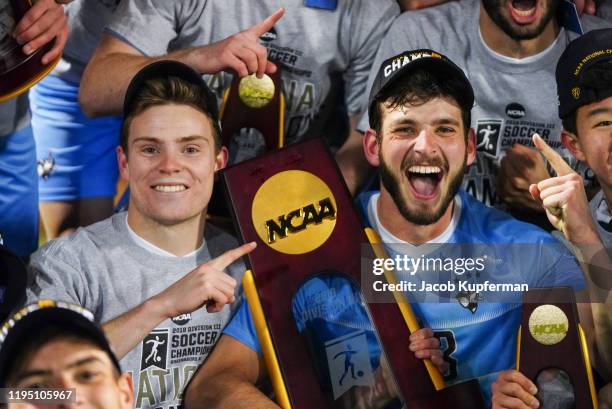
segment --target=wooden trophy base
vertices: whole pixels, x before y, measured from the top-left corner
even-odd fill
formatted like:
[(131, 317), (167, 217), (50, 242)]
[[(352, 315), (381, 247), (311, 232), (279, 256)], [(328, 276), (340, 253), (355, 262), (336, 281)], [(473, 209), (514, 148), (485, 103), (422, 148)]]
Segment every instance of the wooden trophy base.
[[(517, 369), (538, 386), (539, 392), (537, 397), (540, 401), (540, 407), (571, 407), (577, 409), (597, 409), (596, 396), (585, 334), (580, 325), (573, 292), (570, 287), (534, 288), (530, 290), (524, 296), (522, 323), (519, 332), (517, 359)], [(554, 406), (555, 402), (567, 402), (561, 406)], [(550, 388), (537, 380), (549, 382)], [(571, 404), (571, 394), (573, 394), (573, 406), (566, 406)]]

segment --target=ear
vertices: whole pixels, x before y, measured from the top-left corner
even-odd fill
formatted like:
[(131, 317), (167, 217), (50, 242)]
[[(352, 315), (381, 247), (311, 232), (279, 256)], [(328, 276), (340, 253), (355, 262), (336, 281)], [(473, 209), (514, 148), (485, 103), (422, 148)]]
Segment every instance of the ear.
[(473, 128), (469, 128), (466, 140), (467, 146), (466, 145), (467, 155), (467, 166), (471, 165), (474, 161), (476, 157), (476, 137)]
[(117, 159), (121, 177), (127, 182), (129, 181), (129, 171), (127, 155), (126, 153), (121, 146), (118, 146), (116, 151), (117, 153)]
[(120, 394), (120, 400), (121, 404), (124, 409), (130, 409), (134, 407), (134, 398), (133, 381), (131, 375), (126, 372), (121, 374), (117, 380), (117, 384)]
[(380, 165), (379, 154), (380, 147), (379, 144), (376, 131), (370, 128), (366, 130), (363, 139), (363, 147), (366, 159), (371, 166), (377, 167)]
[(561, 136), (561, 140), (563, 144), (571, 153), (576, 158), (581, 161), (586, 161), (586, 157), (582, 150), (578, 137), (572, 133), (562, 129)]
[(215, 160), (215, 172), (219, 170), (224, 168), (227, 164), (228, 160), (228, 151), (226, 147), (222, 146), (220, 150), (217, 154)]

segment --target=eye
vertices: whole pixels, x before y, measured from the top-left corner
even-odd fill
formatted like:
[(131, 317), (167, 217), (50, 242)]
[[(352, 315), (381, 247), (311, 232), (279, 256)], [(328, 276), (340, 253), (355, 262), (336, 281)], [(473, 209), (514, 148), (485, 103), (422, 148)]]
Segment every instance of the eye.
[(23, 384), (18, 385), (20, 388), (33, 389), (47, 388), (49, 386), (43, 381), (30, 381), (32, 382), (27, 382)]
[(185, 147), (184, 152), (188, 154), (196, 154), (200, 152), (201, 150), (202, 149), (198, 146), (194, 145), (189, 145)]
[(446, 135), (455, 133), (456, 131), (454, 128), (446, 126), (441, 126), (437, 128), (437, 133)]
[(78, 372), (75, 376), (75, 377), (77, 381), (85, 383), (90, 382), (94, 380), (100, 376), (101, 372), (95, 370), (87, 369), (86, 370), (82, 370)]
[(157, 147), (150, 145), (145, 145), (139, 150), (143, 153), (147, 155), (153, 155), (157, 153), (159, 153), (159, 149)]
[(595, 127), (607, 127), (612, 126), (612, 121), (608, 120), (603, 120), (605, 121), (601, 121), (596, 124)]
[(403, 126), (401, 127), (395, 128), (392, 133), (402, 136), (402, 135), (409, 136), (415, 134), (416, 131), (414, 127), (410, 126)]

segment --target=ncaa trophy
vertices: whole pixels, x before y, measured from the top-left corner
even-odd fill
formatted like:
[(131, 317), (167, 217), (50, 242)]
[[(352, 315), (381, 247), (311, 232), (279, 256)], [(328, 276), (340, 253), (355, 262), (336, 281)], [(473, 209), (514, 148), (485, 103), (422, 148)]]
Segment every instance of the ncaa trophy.
[(277, 403), (285, 409), (340, 408), (476, 409), (485, 407), (477, 380), (472, 380), (445, 388), (440, 374), (432, 362), (418, 360), (408, 348), (410, 334), (419, 328), (408, 303), (367, 303), (363, 296), (361, 280), (363, 246), (375, 251), (381, 247), (376, 233), (370, 229), (364, 229), (351, 197), (334, 160), (321, 139), (312, 139), (229, 167), (219, 172), (239, 236), (243, 242), (257, 241), (258, 247), (247, 256), (249, 268), (244, 277), (243, 285), (274, 389)]
[(45, 65), (42, 64), (42, 57), (53, 47), (55, 40), (51, 41), (28, 56), (23, 52), (22, 47), (11, 36), (18, 22), (32, 5), (32, 0), (0, 0), (0, 102), (10, 99), (22, 93), (39, 81), (53, 69), (59, 60), (59, 56), (54, 60)]
[(597, 409), (597, 401), (586, 338), (578, 317), (573, 290), (569, 287), (531, 288), (524, 296), (522, 323), (518, 333), (517, 354), (517, 369), (531, 380), (538, 388), (537, 398), (540, 402), (540, 409)]

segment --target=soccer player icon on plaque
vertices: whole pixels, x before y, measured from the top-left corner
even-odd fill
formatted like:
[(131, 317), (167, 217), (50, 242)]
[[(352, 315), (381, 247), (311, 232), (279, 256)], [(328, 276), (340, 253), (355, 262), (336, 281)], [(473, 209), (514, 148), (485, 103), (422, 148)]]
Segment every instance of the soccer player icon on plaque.
[(29, 55), (23, 54), (22, 47), (13, 39), (12, 34), (18, 22), (32, 5), (32, 0), (0, 0), (0, 102), (10, 99), (22, 93), (39, 81), (53, 69), (59, 60), (60, 56), (46, 65), (42, 64), (42, 57), (53, 47), (55, 39)]

